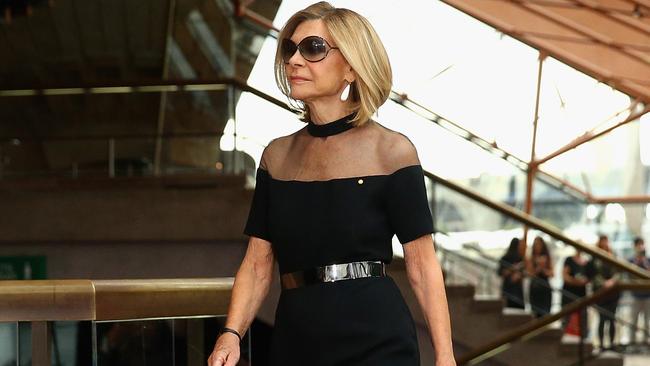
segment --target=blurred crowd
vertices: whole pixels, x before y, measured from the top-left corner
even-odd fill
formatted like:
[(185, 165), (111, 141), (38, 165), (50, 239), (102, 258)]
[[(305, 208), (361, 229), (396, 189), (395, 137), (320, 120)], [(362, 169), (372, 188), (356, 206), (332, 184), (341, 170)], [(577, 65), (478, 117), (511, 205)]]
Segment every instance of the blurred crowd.
[[(563, 259), (561, 271), (556, 273), (552, 256), (543, 237), (536, 237), (530, 249), (519, 238), (513, 238), (506, 252), (499, 262), (498, 274), (502, 279), (502, 294), (507, 308), (525, 309), (529, 308), (537, 318), (550, 314), (555, 293), (562, 307), (589, 295), (612, 286), (623, 277), (624, 273), (606, 261), (576, 249), (574, 254)], [(623, 344), (617, 336), (617, 322), (621, 295), (617, 290), (600, 299), (592, 308), (597, 317), (598, 346), (602, 349), (616, 349), (620, 347), (648, 347), (650, 321), (650, 291), (640, 291), (632, 292), (625, 324), (621, 328), (628, 328), (628, 341)], [(566, 333), (589, 338), (589, 316), (586, 306), (582, 309), (564, 318), (562, 325)], [(624, 259), (645, 270), (650, 270), (650, 260), (646, 253), (644, 239), (637, 238), (629, 245), (633, 246), (633, 256)], [(607, 255), (616, 258), (611, 248), (609, 238), (605, 235), (599, 235), (596, 246)], [(554, 288), (552, 279), (560, 277), (562, 285)]]

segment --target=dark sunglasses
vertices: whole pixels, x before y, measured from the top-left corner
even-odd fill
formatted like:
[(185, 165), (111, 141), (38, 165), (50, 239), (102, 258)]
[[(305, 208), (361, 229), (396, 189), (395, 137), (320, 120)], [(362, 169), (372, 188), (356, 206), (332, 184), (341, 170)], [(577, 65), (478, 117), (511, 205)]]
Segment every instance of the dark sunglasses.
[(331, 47), (326, 40), (318, 36), (307, 36), (296, 45), (294, 42), (287, 38), (283, 39), (281, 43), (281, 48), (280, 48), (283, 61), (287, 64), (297, 49), (304, 59), (310, 62), (317, 62), (323, 60), (328, 54), (331, 49), (338, 49), (338, 47)]

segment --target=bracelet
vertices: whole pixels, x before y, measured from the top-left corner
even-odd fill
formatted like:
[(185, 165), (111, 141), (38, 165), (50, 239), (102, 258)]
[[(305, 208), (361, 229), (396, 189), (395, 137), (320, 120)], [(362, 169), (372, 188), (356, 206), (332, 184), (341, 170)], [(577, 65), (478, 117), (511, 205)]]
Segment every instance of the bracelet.
[(224, 327), (223, 327), (220, 333), (221, 334), (226, 333), (230, 333), (235, 334), (239, 339), (240, 344), (242, 340), (242, 336), (235, 330), (230, 328)]

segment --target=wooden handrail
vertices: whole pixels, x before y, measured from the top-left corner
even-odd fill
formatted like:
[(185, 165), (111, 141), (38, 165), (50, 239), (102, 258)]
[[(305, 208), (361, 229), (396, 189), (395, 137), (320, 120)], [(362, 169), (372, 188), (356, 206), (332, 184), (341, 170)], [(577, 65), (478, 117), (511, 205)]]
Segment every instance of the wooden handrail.
[[(455, 251), (449, 250), (442, 247), (437, 247), (436, 250), (440, 252), (444, 255), (448, 255), (453, 257), (458, 258), (475, 265), (481, 267), (486, 270), (495, 270), (498, 266), (499, 260), (495, 259), (492, 261), (484, 258), (486, 262), (483, 262), (475, 258), (470, 257), (459, 253)], [(488, 264), (493, 264), (496, 266), (492, 267)]]
[(618, 283), (611, 287), (602, 289), (587, 297), (584, 297), (571, 303), (564, 307), (557, 313), (547, 315), (520, 326), (499, 337), (492, 340), (456, 358), (459, 365), (469, 364), (473, 365), (506, 350), (508, 345), (533, 334), (544, 327), (570, 314), (602, 300), (606, 297), (615, 293), (627, 290), (646, 290), (650, 291), (650, 281), (644, 280), (632, 280)]
[(212, 316), (226, 314), (230, 299), (234, 279), (230, 277), (222, 278), (203, 279), (199, 278), (185, 279), (112, 280), (45, 280), (23, 281), (0, 281), (0, 322), (82, 320), (122, 320), (190, 316)]
[(494, 201), (472, 190), (445, 179), (425, 170), (424, 174), (432, 180), (460, 194), (494, 210), (502, 214), (525, 224), (529, 227), (539, 230), (564, 243), (598, 258), (620, 270), (631, 274), (642, 279), (650, 279), (650, 272), (642, 269), (628, 262), (613, 257), (608, 253), (594, 246), (590, 246), (572, 239), (563, 234), (560, 230), (529, 214), (505, 204)]

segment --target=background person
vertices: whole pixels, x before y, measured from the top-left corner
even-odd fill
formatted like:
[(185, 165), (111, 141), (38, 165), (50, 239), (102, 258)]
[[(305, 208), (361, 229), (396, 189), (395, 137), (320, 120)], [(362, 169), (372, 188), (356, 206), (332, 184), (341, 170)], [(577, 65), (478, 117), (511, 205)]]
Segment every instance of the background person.
[[(631, 309), (630, 342), (634, 344), (640, 344), (637, 340), (637, 327), (641, 319), (642, 344), (647, 345), (650, 329), (650, 291), (637, 291), (632, 292), (633, 300)], [(634, 240), (634, 255), (630, 260), (630, 262), (646, 270), (650, 270), (650, 259), (647, 257), (644, 240), (639, 237)]]
[(553, 278), (553, 266), (548, 248), (543, 238), (539, 237), (534, 238), (530, 259), (528, 262), (528, 271), (531, 277), (529, 294), (530, 302), (532, 310), (536, 317), (540, 317), (550, 313), (552, 301), (552, 289), (548, 279)]
[(520, 240), (517, 238), (513, 238), (505, 254), (501, 257), (498, 269), (498, 273), (502, 280), (502, 296), (506, 302), (506, 307), (524, 309), (525, 305), (523, 290), (523, 282), (525, 266), (523, 258), (521, 254)]

